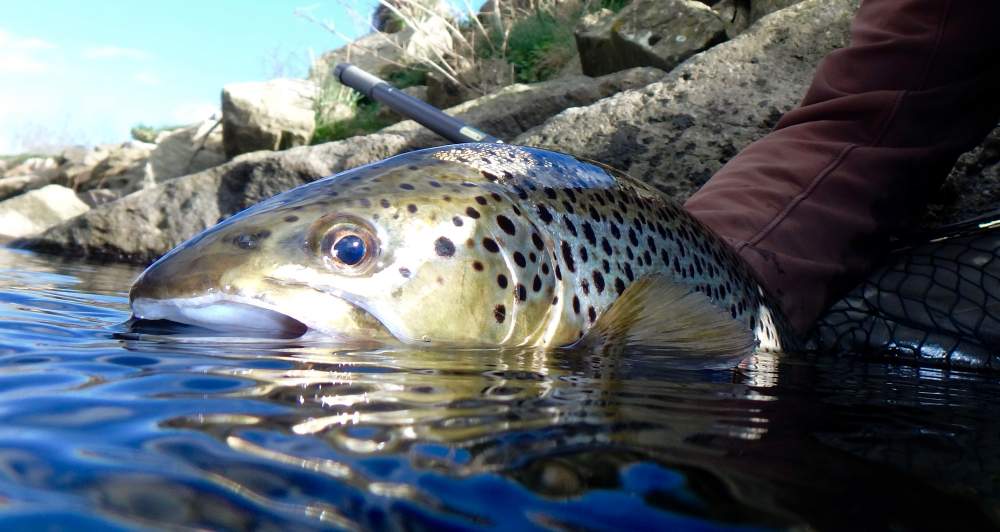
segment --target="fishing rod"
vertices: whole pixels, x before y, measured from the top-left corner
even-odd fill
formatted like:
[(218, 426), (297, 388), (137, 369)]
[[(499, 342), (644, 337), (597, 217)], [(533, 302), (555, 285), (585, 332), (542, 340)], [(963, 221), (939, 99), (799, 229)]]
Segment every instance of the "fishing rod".
[(346, 63), (341, 63), (334, 66), (333, 76), (344, 85), (352, 88), (398, 113), (417, 122), (453, 143), (483, 142), (488, 143), (501, 143), (501, 140), (449, 115), (437, 108), (394, 87), (385, 81), (356, 66)]

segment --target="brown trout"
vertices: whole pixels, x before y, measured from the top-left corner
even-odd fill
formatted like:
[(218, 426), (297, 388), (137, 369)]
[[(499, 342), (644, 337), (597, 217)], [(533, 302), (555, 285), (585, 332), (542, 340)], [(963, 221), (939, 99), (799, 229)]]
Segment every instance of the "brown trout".
[(264, 201), (208, 229), (170, 252), (139, 276), (129, 294), (136, 318), (169, 320), (217, 329), (297, 335), (309, 329), (332, 337), (447, 346), (568, 346), (591, 342), (612, 342), (710, 354), (744, 354), (753, 350), (782, 351), (797, 342), (782, 316), (740, 259), (715, 234), (653, 188), (612, 169), (546, 150), (498, 144), (463, 144), (411, 152), (307, 184)]

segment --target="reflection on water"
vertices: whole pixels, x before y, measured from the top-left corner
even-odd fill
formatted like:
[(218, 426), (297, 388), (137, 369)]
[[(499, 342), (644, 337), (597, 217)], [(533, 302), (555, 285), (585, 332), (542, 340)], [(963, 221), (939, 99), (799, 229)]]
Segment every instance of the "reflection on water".
[(846, 359), (754, 357), (734, 369), (683, 369), (651, 353), (600, 356), (566, 352), (502, 351), (339, 350), (315, 340), (245, 341), (204, 337), (194, 330), (129, 329), (126, 294), (135, 269), (63, 263), (42, 256), (0, 249), (0, 526), (129, 527), (156, 525), (221, 528), (408, 528), (585, 529), (851, 527), (918, 529), (962, 524), (995, 526), (1000, 492), (1000, 385), (991, 377)]

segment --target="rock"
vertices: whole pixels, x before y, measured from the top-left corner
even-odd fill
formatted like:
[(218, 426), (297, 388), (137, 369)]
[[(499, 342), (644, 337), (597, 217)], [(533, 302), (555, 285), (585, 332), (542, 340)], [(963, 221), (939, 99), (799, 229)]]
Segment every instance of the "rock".
[(987, 213), (993, 213), (1000, 215), (1000, 140), (1000, 126), (998, 126), (978, 146), (960, 157), (938, 193), (932, 195), (930, 206), (920, 222), (921, 227), (930, 228), (968, 220)]
[(0, 236), (13, 237), (21, 237), (39, 233), (50, 227), (88, 211), (89, 207), (77, 198), (75, 192), (71, 189), (57, 185), (49, 185), (0, 202)]
[(764, 16), (797, 3), (802, 0), (756, 0), (744, 3), (737, 0), (723, 0), (712, 5), (712, 9), (717, 12), (725, 24), (727, 37), (732, 38), (746, 30), (752, 24)]
[(52, 157), (31, 157), (8, 169), (4, 174), (8, 176), (25, 176), (30, 175), (45, 179), (50, 181), (58, 175), (58, 171), (59, 163)]
[(458, 74), (459, 84), (437, 72), (430, 72), (427, 77), (427, 102), (438, 108), (449, 108), (463, 102), (493, 93), (502, 88), (514, 84), (514, 69), (512, 65), (501, 59), (482, 59), (467, 64)]
[(694, 0), (636, 0), (612, 16), (605, 10), (593, 16), (583, 17), (582, 25), (575, 34), (583, 71), (586, 75), (600, 75), (635, 66), (652, 66), (668, 71), (687, 58), (725, 40), (725, 26), (721, 18), (709, 6)]
[[(194, 174), (177, 178), (98, 207), (80, 217), (53, 228), (36, 238), (19, 241), (15, 245), (51, 252), (110, 260), (148, 263), (183, 241), (220, 220), (261, 200), (304, 183), (409, 150), (443, 144), (444, 140), (412, 121), (405, 121), (373, 134), (312, 146), (299, 147), (280, 152), (259, 152), (242, 155), (225, 164)], [(637, 87), (661, 78), (664, 72), (645, 67), (596, 79), (584, 77), (557, 80), (531, 85), (513, 85), (495, 94), (462, 104), (447, 111), (478, 127), (504, 138), (511, 138), (567, 107), (586, 105), (617, 91)]]
[(91, 208), (114, 201), (123, 196), (119, 193), (110, 189), (102, 188), (97, 189), (91, 189), (84, 192), (78, 193), (78, 198)]
[(146, 165), (149, 157), (156, 145), (137, 141), (129, 141), (113, 147), (105, 147), (107, 155), (94, 166), (90, 172), (81, 172), (70, 184), (76, 191), (84, 191), (96, 188), (110, 188), (126, 194), (154, 184), (147, 176)]
[(91, 148), (77, 146), (65, 149), (60, 155), (59, 176), (53, 181), (60, 185), (76, 188), (81, 184), (90, 181), (93, 170), (98, 164), (109, 156), (111, 150), (116, 149), (116, 145), (104, 145)]
[(383, 77), (403, 65), (416, 64), (426, 60), (437, 61), (439, 57), (452, 57), (454, 43), (452, 32), (448, 29), (449, 19), (439, 13), (420, 20), (396, 33), (373, 32), (358, 39), (341, 48), (322, 54), (310, 67), (309, 79), (321, 84), (330, 76), (334, 66), (339, 63), (351, 63), (377, 76)]
[(156, 137), (156, 145), (149, 157), (149, 178), (157, 182), (197, 172), (224, 163), (226, 159), (223, 149), (223, 137), (221, 119), (216, 116), (194, 126), (161, 133)]
[(10, 198), (31, 190), (37, 189), (49, 184), (49, 180), (43, 177), (34, 175), (24, 175), (22, 176), (12, 176), (0, 178), (0, 200)]
[(279, 150), (308, 144), (315, 128), (315, 114), (314, 103), (318, 95), (318, 86), (309, 80), (276, 79), (265, 82), (252, 82), (225, 85), (222, 92), (223, 134), (224, 153), (228, 159), (243, 153), (261, 150)]
[(691, 58), (656, 83), (607, 98), (585, 108), (570, 109), (516, 138), (514, 142), (571, 153), (614, 166), (654, 185), (682, 202), (738, 151), (771, 130), (781, 115), (799, 102), (821, 57), (847, 43), (849, 24), (857, 5), (856, 0), (808, 0), (765, 17), (742, 35)]

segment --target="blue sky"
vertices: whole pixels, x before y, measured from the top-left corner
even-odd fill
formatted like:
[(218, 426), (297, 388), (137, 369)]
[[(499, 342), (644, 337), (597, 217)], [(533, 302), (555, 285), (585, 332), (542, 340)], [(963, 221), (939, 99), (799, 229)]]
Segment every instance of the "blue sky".
[(0, 154), (16, 153), (42, 145), (91, 144), (127, 140), (129, 128), (141, 122), (152, 125), (189, 123), (217, 109), (221, 87), (226, 83), (306, 75), (310, 55), (338, 47), (345, 42), (318, 25), (294, 14), (300, 9), (316, 18), (333, 23), (343, 34), (361, 35), (376, 0), (322, 2), (271, 0), (257, 2), (233, 0), (154, 2), (39, 0), (20, 2), (7, 0), (0, 14)]

